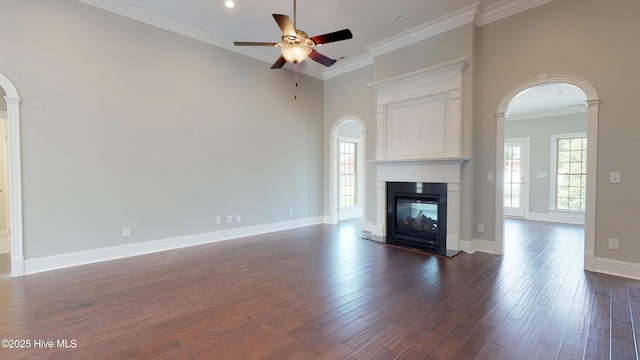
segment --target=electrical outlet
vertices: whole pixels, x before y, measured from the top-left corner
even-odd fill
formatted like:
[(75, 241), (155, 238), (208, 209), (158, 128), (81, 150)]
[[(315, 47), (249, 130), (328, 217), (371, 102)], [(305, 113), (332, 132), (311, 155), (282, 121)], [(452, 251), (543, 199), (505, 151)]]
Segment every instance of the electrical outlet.
[(236, 222), (239, 223), (240, 223), (242, 219), (241, 215), (237, 215), (236, 218)]
[(481, 233), (484, 232), (484, 224), (482, 223), (478, 223), (477, 226), (477, 231)]
[(621, 181), (620, 172), (610, 172), (610, 183), (615, 184), (619, 184)]
[(293, 215), (293, 209), (289, 209), (289, 215)]
[(619, 248), (619, 239), (615, 238), (609, 238), (609, 243), (608, 245), (609, 249), (616, 250), (620, 249)]
[(227, 215), (227, 223), (229, 224), (233, 222), (233, 218), (230, 214), (228, 217)]
[(131, 231), (130, 227), (127, 226), (122, 228), (122, 236), (125, 237), (130, 237), (131, 235)]
[(488, 181), (490, 182), (494, 182), (495, 180), (495, 173), (491, 172), (489, 172), (488, 175)]
[(219, 225), (221, 224), (221, 218), (222, 217), (218, 216), (216, 218), (216, 224)]

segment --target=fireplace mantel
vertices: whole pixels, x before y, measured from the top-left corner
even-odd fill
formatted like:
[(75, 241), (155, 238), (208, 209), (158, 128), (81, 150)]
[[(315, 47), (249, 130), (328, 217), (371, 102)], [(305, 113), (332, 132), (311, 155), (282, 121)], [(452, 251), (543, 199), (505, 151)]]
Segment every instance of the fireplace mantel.
[(470, 159), (470, 157), (443, 157), (439, 158), (431, 158), (409, 159), (402, 159), (380, 160), (372, 160), (367, 162), (377, 165), (383, 165), (392, 164), (390, 165), (399, 164), (409, 164), (434, 163), (446, 163), (444, 162), (460, 163), (460, 164)]
[(462, 119), (464, 79), (463, 74), (469, 63), (468, 59), (461, 58), (369, 85), (377, 91), (377, 144), (375, 160), (368, 162), (376, 166), (377, 189), (376, 194), (376, 223), (372, 233), (382, 237), (386, 235), (387, 208), (386, 199), (386, 187), (388, 182), (447, 183), (446, 248), (457, 251), (460, 229), (462, 167), (470, 158), (463, 153), (462, 134)]

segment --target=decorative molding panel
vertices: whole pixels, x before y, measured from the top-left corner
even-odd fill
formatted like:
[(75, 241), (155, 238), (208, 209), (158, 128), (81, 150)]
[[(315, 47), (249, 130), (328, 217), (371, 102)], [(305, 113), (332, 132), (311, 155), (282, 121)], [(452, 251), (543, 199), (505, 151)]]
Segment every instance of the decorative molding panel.
[(463, 72), (470, 63), (465, 57), (367, 85), (377, 90), (378, 147), (375, 160), (419, 159), (460, 157), (462, 132), (461, 126), (462, 104)]

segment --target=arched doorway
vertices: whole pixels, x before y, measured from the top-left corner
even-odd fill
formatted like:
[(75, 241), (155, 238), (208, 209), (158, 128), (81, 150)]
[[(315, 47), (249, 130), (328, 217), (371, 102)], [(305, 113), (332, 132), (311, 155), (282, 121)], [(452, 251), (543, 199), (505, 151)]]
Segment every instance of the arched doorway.
[[(330, 135), (330, 197), (329, 201), (330, 211), (330, 223), (335, 224), (344, 219), (362, 217), (365, 207), (364, 189), (365, 179), (366, 130), (364, 122), (356, 116), (346, 115), (340, 119), (333, 125)], [(354, 178), (355, 182), (353, 187), (341, 185), (341, 178)], [(349, 168), (354, 171), (350, 174), (346, 174), (340, 169)], [(345, 158), (354, 163), (350, 165), (341, 163)], [(351, 189), (345, 192), (345, 188)]]
[(15, 86), (4, 74), (0, 73), (0, 84), (6, 95), (4, 98), (7, 106), (7, 140), (8, 144), (7, 149), (8, 155), (9, 201), (11, 241), (11, 276), (24, 276), (23, 232), (22, 211), (22, 191), (20, 141), (20, 110), (19, 105), (21, 100)]
[(504, 181), (505, 173), (503, 165), (505, 150), (505, 121), (507, 116), (506, 109), (514, 97), (527, 89), (543, 84), (560, 83), (572, 85), (580, 89), (586, 94), (587, 118), (587, 175), (585, 222), (585, 245), (584, 264), (585, 270), (595, 270), (595, 225), (596, 203), (597, 169), (598, 121), (598, 112), (599, 100), (597, 92), (591, 84), (580, 78), (564, 75), (543, 75), (517, 86), (505, 95), (499, 104), (496, 116), (497, 123), (496, 130), (496, 198), (495, 206), (496, 218), (495, 230), (496, 252), (500, 254), (504, 253), (504, 209), (503, 205), (504, 199)]

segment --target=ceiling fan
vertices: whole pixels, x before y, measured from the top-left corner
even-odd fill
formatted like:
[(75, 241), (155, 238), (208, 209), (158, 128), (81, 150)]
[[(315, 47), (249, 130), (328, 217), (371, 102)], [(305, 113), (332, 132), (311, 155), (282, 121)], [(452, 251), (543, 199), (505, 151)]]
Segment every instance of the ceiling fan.
[(294, 19), (293, 24), (289, 16), (280, 14), (273, 14), (274, 18), (281, 30), (283, 34), (279, 43), (271, 42), (233, 42), (237, 46), (272, 46), (281, 49), (281, 55), (271, 67), (273, 69), (277, 69), (281, 68), (288, 62), (295, 64), (302, 62), (308, 57), (317, 62), (327, 67), (331, 66), (337, 61), (321, 54), (314, 49), (315, 46), (328, 43), (349, 39), (353, 37), (351, 31), (347, 29), (316, 36), (309, 37), (306, 32), (296, 28), (296, 0), (294, 0)]

